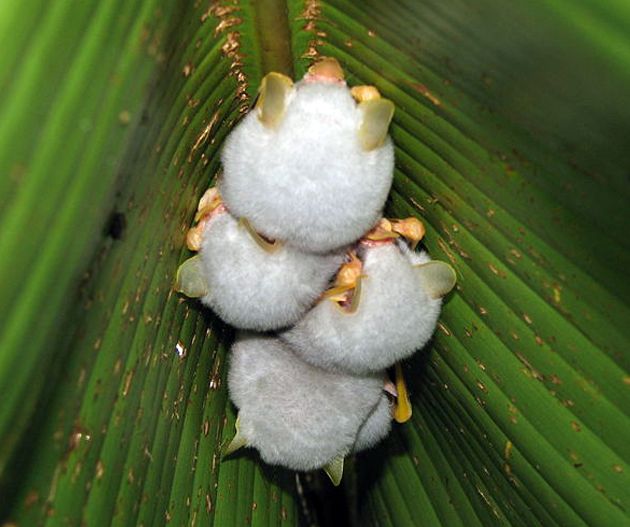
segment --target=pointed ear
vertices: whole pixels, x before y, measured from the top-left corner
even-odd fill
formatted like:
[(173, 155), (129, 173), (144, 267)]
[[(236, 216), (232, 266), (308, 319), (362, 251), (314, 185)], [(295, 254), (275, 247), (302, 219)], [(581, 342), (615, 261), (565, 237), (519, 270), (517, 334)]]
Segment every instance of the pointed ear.
[(247, 232), (258, 246), (263, 250), (268, 253), (272, 253), (278, 250), (283, 244), (277, 240), (270, 242), (265, 239), (254, 229), (249, 221), (246, 218), (242, 217), (238, 221), (238, 225), (246, 230)]
[(236, 432), (235, 435), (230, 443), (222, 449), (221, 455), (221, 459), (222, 459), (232, 454), (238, 450), (247, 446), (247, 441), (242, 435), (240, 431), (240, 416), (237, 416), (235, 427)]
[(356, 312), (359, 307), (360, 302), (361, 298), (361, 293), (362, 285), (361, 287), (362, 280), (364, 275), (360, 275), (356, 280), (356, 283), (352, 299), (349, 308), (346, 312), (350, 314), (356, 313)]
[(344, 456), (339, 455), (323, 467), (323, 469), (330, 479), (334, 486), (339, 486), (342, 479), (343, 474), (344, 460)]
[(258, 101), (256, 105), (256, 109), (259, 119), (266, 127), (273, 128), (277, 126), (284, 115), (287, 103), (286, 98), (293, 85), (293, 81), (288, 77), (279, 73), (273, 72), (266, 75), (262, 80), (259, 92)]
[(442, 261), (431, 261), (420, 265), (414, 266), (417, 271), (422, 277), (424, 288), (431, 298), (436, 299), (444, 296), (452, 290), (456, 283), (456, 273), (452, 266)]
[(379, 98), (363, 101), (358, 105), (359, 109), (362, 113), (362, 121), (359, 130), (359, 139), (364, 150), (369, 151), (377, 148), (383, 144), (387, 135), (388, 128), (394, 113), (394, 105), (390, 100)]
[(337, 309), (344, 315), (350, 315), (356, 313), (360, 303), (361, 293), (361, 281), (367, 275), (361, 275), (356, 278), (352, 299), (349, 306), (343, 307), (337, 303), (346, 291), (353, 288), (350, 286), (340, 286), (330, 289), (324, 293), (324, 297), (334, 301)]
[(176, 281), (174, 287), (175, 291), (181, 293), (190, 298), (199, 298), (204, 296), (209, 293), (207, 284), (203, 275), (203, 269), (200, 256), (197, 255), (190, 258), (181, 264), (177, 270), (176, 277)]
[(394, 417), (395, 421), (402, 424), (408, 421), (412, 415), (412, 408), (405, 380), (403, 375), (401, 363), (397, 362), (395, 365), (395, 383), (397, 394), (397, 398), (394, 413)]

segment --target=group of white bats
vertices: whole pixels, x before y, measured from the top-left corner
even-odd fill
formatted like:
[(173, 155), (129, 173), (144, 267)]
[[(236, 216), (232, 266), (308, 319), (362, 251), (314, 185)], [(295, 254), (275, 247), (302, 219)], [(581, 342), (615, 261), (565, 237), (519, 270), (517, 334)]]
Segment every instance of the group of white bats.
[[(222, 319), (240, 330), (230, 352), (228, 380), (229, 396), (238, 409), (235, 437), (225, 450), (228, 454), (244, 446), (255, 448), (265, 462), (301, 471), (323, 468), (336, 485), (341, 480), (344, 456), (373, 446), (389, 434), (392, 418), (403, 422), (411, 413), (399, 362), (424, 346), (434, 332), (443, 296), (455, 286), (455, 272), (447, 263), (431, 260), (426, 253), (414, 251), (425, 230), (418, 219), (390, 220), (381, 216), (393, 179), (394, 149), (387, 132), (395, 107), (372, 86), (347, 87), (341, 67), (335, 59), (323, 58), (313, 64), (302, 80), (296, 83), (280, 73), (270, 73), (263, 78), (256, 104), (228, 136), (222, 152), (223, 171), (216, 186), (207, 190), (199, 203), (194, 225), (187, 234), (187, 247), (199, 253), (182, 264), (177, 273), (176, 290), (209, 306)], [(396, 384), (389, 379), (386, 370), (395, 366)]]

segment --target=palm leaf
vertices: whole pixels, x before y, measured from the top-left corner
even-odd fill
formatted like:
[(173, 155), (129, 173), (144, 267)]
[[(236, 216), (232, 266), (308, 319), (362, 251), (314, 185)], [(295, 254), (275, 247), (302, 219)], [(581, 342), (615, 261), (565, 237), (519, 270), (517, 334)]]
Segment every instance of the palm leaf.
[(264, 72), (273, 70), (300, 77), (316, 54), (337, 56), (353, 84), (373, 84), (397, 106), (391, 133), (397, 147), (396, 177), (387, 212), (392, 216), (418, 215), (427, 225), (426, 245), (433, 255), (453, 263), (460, 283), (448, 300), (432, 346), (405, 366), (414, 401), (414, 416), (375, 451), (359, 456), (345, 488), (357, 523), (380, 525), (622, 525), (628, 523), (630, 436), (628, 296), (627, 185), (630, 46), (626, 39), (630, 14), (625, 2), (580, 0), (508, 6), (488, 0), (470, 6), (456, 0), (411, 2), (191, 2), (68, 2), (51, 5), (29, 0), (0, 6), (0, 31), (6, 42), (0, 76), (0, 224), (1, 315), (0, 342), (0, 517), (22, 525), (55, 524), (289, 524), (298, 522), (293, 475), (244, 455), (220, 463), (220, 448), (232, 435), (234, 417), (225, 388), (226, 351), (232, 332), (196, 304), (182, 301), (170, 290), (177, 264), (188, 256), (182, 244), (198, 198), (219, 170), (218, 153), (223, 139), (251, 102)]

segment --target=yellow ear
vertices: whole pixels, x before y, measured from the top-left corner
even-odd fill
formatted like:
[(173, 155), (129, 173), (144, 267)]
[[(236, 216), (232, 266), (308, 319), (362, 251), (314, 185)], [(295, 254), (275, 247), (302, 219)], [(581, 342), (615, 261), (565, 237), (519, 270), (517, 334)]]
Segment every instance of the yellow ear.
[(339, 486), (342, 479), (343, 474), (344, 460), (344, 456), (338, 456), (331, 461), (323, 467), (323, 469), (330, 479), (334, 486)]
[(395, 382), (397, 397), (394, 413), (394, 419), (399, 423), (404, 423), (410, 419), (412, 414), (412, 408), (402, 370), (401, 362), (395, 363)]
[(352, 314), (358, 310), (361, 298), (361, 285), (364, 275), (360, 275), (356, 280), (356, 284), (354, 290), (353, 296), (347, 313)]
[(235, 424), (235, 428), (236, 432), (231, 442), (223, 449), (221, 454), (221, 458), (224, 458), (230, 455), (240, 449), (247, 446), (247, 441), (242, 435), (240, 431), (240, 416), (237, 417)]
[(203, 275), (203, 270), (200, 256), (197, 255), (190, 258), (180, 265), (176, 274), (175, 291), (181, 293), (190, 298), (199, 298), (205, 296), (209, 291)]
[(286, 98), (293, 85), (293, 81), (288, 77), (279, 73), (273, 72), (266, 75), (262, 80), (259, 92), (259, 96), (256, 107), (260, 121), (267, 127), (273, 128), (277, 126), (283, 117), (286, 109)]
[(362, 102), (358, 106), (363, 115), (362, 122), (359, 129), (359, 139), (364, 150), (369, 151), (377, 148), (383, 144), (387, 135), (388, 128), (394, 113), (394, 104), (390, 100), (379, 98), (366, 100)]
[(278, 250), (283, 244), (277, 240), (270, 242), (266, 240), (254, 229), (249, 221), (245, 218), (241, 217), (238, 222), (239, 226), (244, 228), (251, 237), (256, 244), (267, 253), (272, 253)]
[(414, 266), (422, 277), (424, 289), (428, 293), (430, 297), (436, 299), (444, 296), (453, 289), (456, 283), (456, 273), (452, 266), (443, 261), (431, 261), (426, 263)]

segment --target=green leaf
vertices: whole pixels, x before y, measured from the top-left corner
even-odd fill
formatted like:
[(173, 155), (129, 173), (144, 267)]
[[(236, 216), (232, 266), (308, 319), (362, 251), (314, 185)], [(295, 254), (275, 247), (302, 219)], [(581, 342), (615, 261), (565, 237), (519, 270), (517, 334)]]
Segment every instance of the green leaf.
[(226, 391), (226, 363), (232, 332), (199, 304), (172, 291), (177, 269), (190, 255), (183, 242), (200, 196), (218, 173), (221, 142), (253, 101), (263, 75), (273, 70), (299, 79), (317, 55), (332, 55), (341, 62), (350, 85), (374, 84), (396, 107), (390, 132), (396, 146), (396, 173), (386, 213), (392, 217), (417, 216), (426, 224), (425, 245), (434, 257), (450, 263), (458, 276), (456, 290), (448, 295), (432, 345), (404, 366), (414, 406), (412, 418), (375, 450), (347, 460), (343, 487), (348, 493), (349, 514), (359, 525), (627, 525), (630, 521), (630, 338), (628, 208), (630, 93), (630, 10), (623, 0), (510, 3), (482, 0), (473, 4), (457, 1), (238, 1), (46, 2), (27, 0), (0, 5), (0, 33), (4, 42), (0, 73), (0, 314), (0, 520), (25, 525), (158, 525), (271, 525), (299, 523), (294, 474), (262, 464), (249, 450), (220, 461), (221, 448), (232, 438), (235, 416)]
[[(204, 6), (188, 2), (147, 2), (68, 3), (50, 10), (31, 2), (2, 8), (1, 21), (31, 16), (29, 38), (14, 39), (5, 63), (15, 65), (11, 76), (3, 70), (0, 131), (3, 180), (0, 266), (6, 278), (1, 282), (3, 323), (0, 333), (0, 391), (4, 394), (0, 418), (1, 517), (23, 524), (157, 524), (165, 522), (227, 525), (259, 520), (259, 515), (296, 523), (293, 476), (280, 469), (264, 472), (256, 459), (238, 458), (220, 463), (220, 451), (233, 414), (226, 392), (226, 350), (233, 335), (197, 303), (186, 301), (172, 290), (177, 266), (189, 256), (183, 241), (199, 198), (219, 169), (218, 149), (230, 128), (247, 107), (262, 73), (256, 59), (241, 65), (240, 57), (259, 47), (252, 7)], [(109, 230), (113, 213), (119, 226)]]

